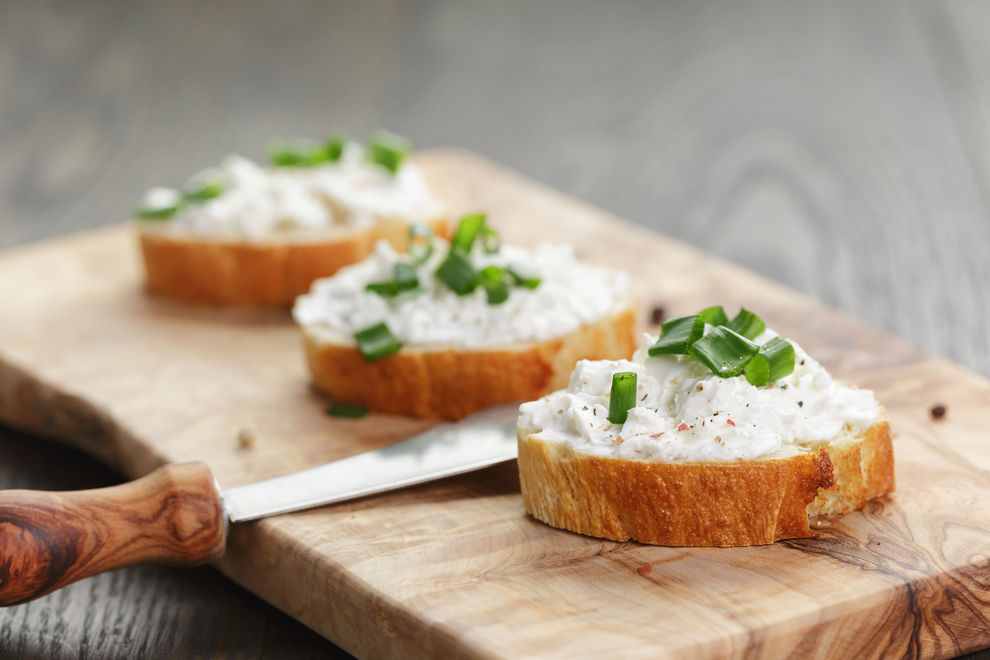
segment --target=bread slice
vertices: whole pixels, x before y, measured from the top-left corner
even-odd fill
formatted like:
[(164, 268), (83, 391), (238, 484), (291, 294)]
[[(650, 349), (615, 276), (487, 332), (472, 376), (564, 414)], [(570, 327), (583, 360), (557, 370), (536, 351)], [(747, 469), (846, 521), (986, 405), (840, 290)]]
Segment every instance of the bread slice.
[(731, 462), (668, 462), (595, 456), (576, 452), (565, 442), (546, 442), (535, 435), (538, 429), (519, 428), (519, 473), (525, 508), (532, 516), (552, 526), (602, 538), (674, 546), (732, 546), (768, 544), (781, 539), (812, 536), (808, 515), (839, 514), (863, 508), (869, 499), (894, 490), (893, 455), (888, 421), (883, 417), (862, 434), (845, 433), (826, 442), (779, 457)]
[[(214, 238), (197, 234), (173, 232), (168, 226), (145, 222), (140, 224), (138, 233), (144, 262), (148, 289), (157, 294), (189, 302), (229, 305), (288, 305), (308, 289), (314, 280), (331, 275), (344, 266), (361, 260), (370, 254), (376, 241), (383, 238), (400, 250), (405, 250), (410, 223), (404, 219), (382, 218), (369, 228), (340, 227), (316, 233), (296, 233), (260, 241)], [(448, 234), (448, 220), (442, 216), (427, 222), (440, 237)]]
[(308, 363), (315, 385), (339, 401), (384, 412), (430, 418), (458, 419), (487, 406), (533, 399), (565, 386), (575, 362), (580, 359), (614, 359), (630, 356), (639, 338), (638, 306), (631, 298), (609, 316), (550, 340), (476, 349), (466, 349), (440, 345), (404, 346), (399, 352), (374, 362), (366, 362), (350, 337), (325, 326), (302, 326)]

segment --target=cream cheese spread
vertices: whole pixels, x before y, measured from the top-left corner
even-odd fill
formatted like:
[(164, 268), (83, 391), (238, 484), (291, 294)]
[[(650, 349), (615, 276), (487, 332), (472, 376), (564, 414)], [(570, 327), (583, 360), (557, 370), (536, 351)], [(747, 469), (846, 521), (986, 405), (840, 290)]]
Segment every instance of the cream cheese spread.
[(570, 245), (540, 243), (530, 249), (504, 245), (494, 254), (486, 254), (478, 241), (471, 255), (475, 268), (522, 266), (542, 279), (538, 288), (512, 287), (507, 301), (496, 305), (488, 304), (484, 289), (479, 287), (468, 295), (458, 296), (433, 275), (447, 253), (447, 242), (435, 238), (435, 248), (430, 258), (416, 270), (423, 292), (399, 303), (365, 290), (366, 284), (390, 279), (400, 255), (385, 241), (379, 241), (372, 255), (361, 262), (344, 268), (331, 277), (316, 281), (310, 292), (298, 298), (293, 311), (294, 319), (313, 333), (323, 330), (332, 335), (344, 334), (349, 342), (355, 332), (384, 321), (394, 336), (405, 345), (441, 344), (452, 347), (471, 349), (551, 339), (572, 332), (583, 325), (599, 321), (630, 303), (627, 273), (581, 264), (575, 257)]
[[(648, 356), (647, 348), (656, 339), (647, 335), (631, 361), (578, 361), (567, 388), (521, 406), (518, 424), (522, 432), (534, 433), (542, 441), (565, 443), (578, 453), (621, 458), (671, 462), (748, 460), (763, 457), (792, 455), (803, 446), (828, 440), (846, 432), (861, 433), (878, 420), (881, 411), (872, 391), (850, 388), (834, 381), (828, 371), (795, 343), (795, 367), (792, 374), (757, 389), (742, 376), (722, 379), (697, 360), (683, 355)], [(637, 373), (637, 402), (622, 425), (608, 422), (609, 400), (613, 373), (627, 371)], [(769, 329), (754, 340), (761, 345), (777, 335)]]
[[(332, 227), (369, 227), (381, 218), (398, 218), (411, 222), (425, 221), (440, 214), (440, 206), (431, 193), (419, 168), (410, 163), (403, 163), (394, 175), (366, 159), (363, 145), (348, 142), (339, 161), (310, 167), (264, 167), (242, 156), (232, 155), (225, 158), (218, 167), (207, 169), (192, 177), (191, 182), (217, 182), (223, 191), (218, 197), (202, 202), (185, 205), (165, 224), (169, 230), (211, 236), (246, 238), (250, 240), (264, 240), (280, 234), (293, 234), (326, 230)], [(162, 206), (167, 197), (179, 200), (179, 192), (156, 187), (149, 192), (144, 201), (151, 206)]]

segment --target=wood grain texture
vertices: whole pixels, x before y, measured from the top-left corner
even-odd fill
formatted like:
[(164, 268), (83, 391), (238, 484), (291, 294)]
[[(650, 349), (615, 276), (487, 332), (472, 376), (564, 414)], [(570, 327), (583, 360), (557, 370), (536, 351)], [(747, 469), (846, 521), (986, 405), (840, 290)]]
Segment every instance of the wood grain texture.
[[(805, 654), (868, 657), (906, 654), (940, 658), (989, 645), (986, 543), (990, 526), (990, 460), (979, 424), (990, 402), (990, 383), (954, 364), (920, 354), (906, 343), (867, 327), (766, 279), (614, 218), (463, 153), (437, 151), (422, 162), (438, 179), (455, 181), (467, 206), (487, 208), (508, 241), (524, 243), (565, 230), (581, 249), (607, 265), (632, 267), (648, 300), (663, 300), (671, 314), (683, 314), (714, 301), (763, 309), (769, 324), (795, 339), (845, 381), (872, 388), (887, 406), (895, 436), (899, 493), (820, 527), (819, 539), (732, 550), (663, 548), (606, 542), (553, 530), (524, 516), (516, 473), (511, 465), (351, 503), (234, 526), (222, 571), (357, 655), (578, 655), (616, 653), (657, 657)], [(34, 396), (28, 419), (45, 419), (68, 394), (103, 420), (117, 459), (132, 475), (146, 472), (164, 460), (206, 459), (224, 486), (233, 486), (380, 446), (425, 427), (424, 422), (385, 415), (343, 421), (324, 416), (322, 399), (309, 390), (296, 330), (283, 313), (194, 310), (141, 295), (139, 265), (128, 229), (116, 228), (11, 252), (0, 259), (0, 276), (22, 280), (39, 269), (65, 276), (37, 281), (34, 292), (6, 294), (4, 303), (21, 322), (0, 325), (3, 359), (50, 388)], [(235, 435), (243, 427), (251, 427), (259, 440), (251, 451), (238, 448)], [(952, 413), (934, 423), (928, 411), (934, 396), (946, 401)], [(0, 411), (7, 420), (25, 409), (7, 404)], [(152, 374), (134, 396), (134, 374)], [(68, 313), (73, 327), (57, 321)]]
[(113, 569), (140, 563), (165, 563), (183, 566), (194, 566), (219, 559), (225, 551), (227, 524), (212, 474), (203, 462), (167, 465), (138, 480), (123, 485), (101, 489), (71, 492), (12, 490), (0, 492), (0, 606), (18, 604), (47, 594), (72, 582)]

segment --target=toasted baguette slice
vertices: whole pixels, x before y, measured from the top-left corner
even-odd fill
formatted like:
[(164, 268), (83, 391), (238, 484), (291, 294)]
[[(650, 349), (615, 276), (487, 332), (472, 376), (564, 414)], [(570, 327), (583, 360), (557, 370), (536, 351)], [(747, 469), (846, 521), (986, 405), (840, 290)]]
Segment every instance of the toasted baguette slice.
[(631, 300), (610, 316), (550, 340), (470, 350), (438, 345), (403, 347), (399, 352), (372, 363), (366, 362), (349, 337), (326, 327), (303, 327), (306, 355), (314, 383), (336, 400), (384, 412), (430, 418), (459, 419), (487, 406), (536, 398), (566, 385), (573, 366), (578, 359), (615, 359), (629, 356), (635, 349), (639, 331), (637, 304)]
[[(377, 239), (384, 238), (400, 250), (405, 250), (409, 222), (399, 219), (379, 219), (372, 228), (339, 228), (314, 234), (297, 234), (261, 242), (233, 239), (220, 239), (194, 234), (178, 234), (152, 223), (140, 223), (139, 236), (149, 290), (168, 297), (193, 302), (226, 305), (289, 305), (317, 279), (331, 275), (344, 266), (361, 260), (370, 254)], [(447, 236), (448, 219), (439, 217), (427, 222), (438, 236)]]
[(847, 434), (807, 450), (775, 458), (729, 462), (668, 462), (594, 456), (574, 452), (568, 444), (544, 442), (527, 429), (519, 429), (519, 472), (525, 508), (532, 516), (552, 526), (592, 536), (670, 546), (734, 546), (768, 544), (781, 539), (812, 536), (808, 515), (843, 513), (862, 508), (868, 500), (894, 489), (893, 462), (889, 425), (883, 418), (861, 435)]

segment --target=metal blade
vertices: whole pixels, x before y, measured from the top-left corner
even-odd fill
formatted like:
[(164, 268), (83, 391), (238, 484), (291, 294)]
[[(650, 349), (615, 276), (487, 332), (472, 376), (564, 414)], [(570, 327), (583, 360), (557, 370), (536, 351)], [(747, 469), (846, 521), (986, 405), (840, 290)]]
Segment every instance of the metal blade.
[(231, 522), (243, 522), (281, 513), (305, 509), (387, 491), (479, 469), (518, 457), (515, 425), (519, 404), (515, 403), (486, 409), (455, 423), (445, 423), (390, 446), (363, 453), (292, 474), (228, 490), (223, 495), (225, 509)]

